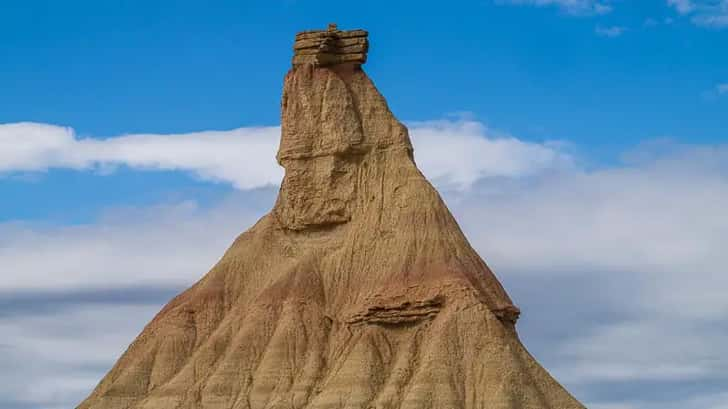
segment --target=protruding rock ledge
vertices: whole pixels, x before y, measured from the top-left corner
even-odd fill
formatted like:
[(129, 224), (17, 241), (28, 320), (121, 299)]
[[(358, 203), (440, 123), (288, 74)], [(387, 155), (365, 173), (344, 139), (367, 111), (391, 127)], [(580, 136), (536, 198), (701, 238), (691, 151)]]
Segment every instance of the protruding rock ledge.
[(368, 324), (391, 325), (409, 324), (431, 319), (435, 317), (443, 306), (444, 300), (442, 297), (435, 297), (430, 299), (389, 304), (379, 304), (368, 307), (365, 311), (355, 314), (346, 321), (350, 324)]
[(367, 30), (339, 30), (335, 24), (330, 24), (327, 30), (315, 30), (298, 33), (294, 44), (294, 54), (292, 62), (294, 66), (305, 64), (312, 64), (316, 66), (329, 66), (338, 64), (351, 63), (362, 64), (366, 62), (368, 47)]
[(511, 305), (500, 308), (494, 309), (493, 312), (501, 321), (510, 323), (515, 324), (520, 316), (520, 309), (512, 305)]

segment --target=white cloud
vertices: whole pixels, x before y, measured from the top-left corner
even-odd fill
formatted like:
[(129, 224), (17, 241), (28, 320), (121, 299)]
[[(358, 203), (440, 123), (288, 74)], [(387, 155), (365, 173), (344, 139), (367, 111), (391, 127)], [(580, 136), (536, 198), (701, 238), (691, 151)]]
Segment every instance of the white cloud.
[(98, 222), (86, 225), (48, 227), (16, 223), (0, 224), (0, 264), (6, 273), (0, 274), (0, 291), (16, 291), (69, 290), (83, 288), (113, 288), (146, 285), (174, 286), (189, 285), (195, 281), (215, 263), (236, 236), (251, 225), (267, 209), (251, 208), (249, 197), (262, 192), (249, 192), (244, 201), (235, 195), (211, 209), (202, 209), (193, 201), (161, 205), (144, 209), (118, 209), (104, 215)]
[(502, 135), (475, 121), (442, 121), (417, 122), (409, 124), (415, 151), (415, 159), (420, 169), (441, 188), (468, 189), (476, 180), (501, 177), (511, 178), (524, 177), (540, 173), (550, 169), (570, 168), (573, 164), (573, 159), (558, 142), (549, 142), (542, 144), (525, 142), (508, 135)]
[(620, 36), (626, 32), (628, 28), (620, 26), (612, 26), (608, 27), (600, 26), (595, 26), (595, 33), (600, 36), (612, 38)]
[(676, 148), (676, 152), (652, 155), (650, 150), (634, 155), (630, 164), (591, 171), (563, 171), (519, 182), (491, 183), (482, 187), (487, 195), (473, 195), (459, 198), (456, 205), (466, 218), (479, 221), (479, 229), (470, 232), (474, 239), (482, 244), (483, 250), (492, 259), (514, 271), (542, 271), (545, 264), (551, 272), (580, 273), (586, 267), (603, 271), (634, 271), (662, 273), (676, 273), (688, 270), (694, 273), (710, 274), (728, 264), (728, 255), (722, 249), (722, 240), (728, 240), (728, 220), (723, 216), (723, 204), (728, 202), (728, 147)]
[(133, 338), (153, 316), (160, 306), (153, 305), (81, 305), (40, 315), (11, 317), (0, 317), (0, 332), (3, 336), (0, 348), (0, 403), (8, 404), (6, 400), (25, 407), (64, 408), (75, 407), (110, 367), (111, 363), (124, 351)]
[(697, 25), (712, 28), (720, 29), (728, 27), (728, 0), (667, 0), (668, 4), (674, 8), (680, 14), (690, 16), (691, 21)]
[(44, 171), (51, 168), (92, 169), (111, 171), (110, 167), (123, 165), (138, 169), (159, 170), (177, 170), (190, 171), (202, 179), (229, 182), (239, 189), (247, 189), (280, 183), (282, 171), (274, 161), (279, 138), (279, 127), (241, 128), (229, 131), (211, 131), (168, 135), (146, 134), (126, 135), (105, 139), (79, 138), (71, 128), (37, 123), (0, 124), (0, 172)]
[(559, 8), (567, 13), (574, 15), (593, 15), (606, 14), (612, 11), (612, 7), (609, 3), (609, 1), (591, 0), (496, 0), (497, 3), (519, 5), (531, 5), (540, 7), (549, 6), (554, 6)]
[(668, 381), (718, 379), (728, 380), (728, 360), (724, 355), (728, 335), (727, 331), (704, 328), (692, 321), (666, 317), (660, 320), (653, 314), (646, 319), (595, 326), (588, 335), (571, 339), (559, 348), (565, 364), (557, 369), (563, 381), (573, 384), (610, 381)]
[(721, 95), (728, 94), (728, 83), (721, 83), (723, 84), (719, 84), (716, 86), (716, 90), (720, 96)]
[[(280, 135), (280, 127), (264, 127), (242, 128), (229, 131), (210, 131), (169, 135), (147, 134), (126, 135), (105, 139), (79, 138), (71, 128), (37, 123), (0, 124), (0, 173), (43, 171), (53, 168), (90, 169), (112, 172), (115, 166), (123, 165), (140, 170), (179, 170), (191, 172), (198, 177), (207, 180), (228, 182), (240, 190), (277, 185), (282, 177), (282, 169), (274, 162)], [(500, 136), (476, 121), (438, 121), (415, 123), (411, 130), (412, 138), (417, 141), (417, 156), (425, 171), (432, 170), (433, 177), (464, 188), (480, 177), (497, 176), (513, 177), (538, 171), (546, 167), (567, 165), (569, 157), (554, 146), (524, 142), (508, 136)], [(458, 151), (459, 155), (441, 155), (441, 147), (445, 144), (451, 152)]]

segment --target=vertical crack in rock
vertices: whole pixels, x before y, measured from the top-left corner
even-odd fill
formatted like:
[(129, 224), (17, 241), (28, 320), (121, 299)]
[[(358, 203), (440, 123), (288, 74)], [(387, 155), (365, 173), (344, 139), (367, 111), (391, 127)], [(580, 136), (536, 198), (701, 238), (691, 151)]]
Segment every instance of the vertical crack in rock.
[(520, 312), (486, 264), (473, 249), (436, 191), (417, 169), (407, 130), (391, 113), (384, 99), (361, 67), (369, 50), (366, 30), (341, 31), (334, 24), (326, 30), (308, 31), (295, 36), (293, 66), (285, 77), (281, 106), (281, 140), (277, 160), (286, 171), (274, 209), (236, 239), (219, 262), (197, 283), (163, 307), (78, 409), (544, 409), (584, 408), (539, 365), (520, 343), (514, 326)]

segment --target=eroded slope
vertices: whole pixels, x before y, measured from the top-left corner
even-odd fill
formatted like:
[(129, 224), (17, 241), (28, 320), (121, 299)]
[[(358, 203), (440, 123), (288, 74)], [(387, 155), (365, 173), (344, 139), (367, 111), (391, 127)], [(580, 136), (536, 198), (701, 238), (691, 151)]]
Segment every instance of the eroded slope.
[(416, 168), (407, 129), (393, 117), (380, 93), (356, 63), (321, 68), (306, 64), (294, 67), (286, 76), (282, 101), (282, 136), (278, 160), (287, 171), (274, 209), (235, 241), (220, 261), (202, 280), (170, 302), (144, 330), (82, 405), (80, 409), (378, 409), (583, 408), (523, 348), (514, 330), (518, 311), (488, 267), (473, 250), (435, 190)]

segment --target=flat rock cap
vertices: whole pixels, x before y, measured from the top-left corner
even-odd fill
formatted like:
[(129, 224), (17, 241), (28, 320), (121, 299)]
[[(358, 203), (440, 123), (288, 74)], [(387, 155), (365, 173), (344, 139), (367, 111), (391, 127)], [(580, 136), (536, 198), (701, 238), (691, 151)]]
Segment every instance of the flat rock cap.
[(293, 48), (294, 54), (292, 62), (293, 66), (308, 64), (316, 66), (329, 66), (348, 63), (362, 64), (366, 62), (368, 47), (368, 32), (360, 29), (350, 30), (339, 30), (336, 24), (331, 23), (326, 30), (311, 30), (300, 32), (296, 35)]

